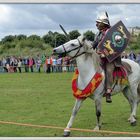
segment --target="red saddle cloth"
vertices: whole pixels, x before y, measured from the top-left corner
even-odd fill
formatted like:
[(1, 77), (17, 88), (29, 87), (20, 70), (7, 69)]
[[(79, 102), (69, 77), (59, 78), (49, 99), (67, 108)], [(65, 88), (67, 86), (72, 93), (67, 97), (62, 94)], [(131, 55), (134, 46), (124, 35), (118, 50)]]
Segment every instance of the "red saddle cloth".
[(125, 85), (128, 85), (129, 83), (128, 78), (128, 74), (124, 67), (122, 66), (120, 67), (115, 67), (115, 70), (113, 72), (113, 77), (114, 83), (117, 79), (117, 83)]
[[(128, 74), (129, 70), (124, 67), (124, 66), (120, 64), (120, 66), (115, 66), (115, 68), (112, 74), (113, 76), (113, 78), (114, 82), (118, 81), (116, 82), (124, 85), (128, 85)], [(106, 63), (108, 63), (108, 60), (104, 57), (105, 58), (101, 58), (101, 66), (104, 70), (105, 68)]]
[(116, 78), (126, 78), (127, 77), (127, 73), (123, 66), (119, 67), (116, 67), (114, 71), (113, 72), (113, 76), (114, 80)]

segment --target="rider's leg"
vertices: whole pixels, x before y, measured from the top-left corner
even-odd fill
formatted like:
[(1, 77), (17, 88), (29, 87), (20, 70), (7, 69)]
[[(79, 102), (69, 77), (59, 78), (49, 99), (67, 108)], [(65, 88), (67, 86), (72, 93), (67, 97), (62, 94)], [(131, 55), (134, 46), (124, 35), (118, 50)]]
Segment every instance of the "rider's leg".
[(111, 103), (112, 102), (111, 97), (112, 88), (113, 82), (113, 77), (114, 63), (106, 63), (106, 71), (105, 69), (106, 73), (106, 102)]

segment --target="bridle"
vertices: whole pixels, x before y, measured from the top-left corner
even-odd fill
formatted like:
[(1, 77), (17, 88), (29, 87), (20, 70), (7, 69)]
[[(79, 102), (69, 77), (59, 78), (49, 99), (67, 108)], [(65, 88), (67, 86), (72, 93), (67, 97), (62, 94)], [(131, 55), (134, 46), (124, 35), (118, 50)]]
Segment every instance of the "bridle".
[(81, 55), (87, 53), (85, 52), (80, 53), (82, 54), (78, 54), (80, 50), (83, 46), (83, 44), (80, 44), (82, 43), (78, 40), (80, 39), (77, 39), (79, 44), (79, 46), (71, 50), (67, 51), (66, 50), (64, 45), (62, 45), (62, 46), (64, 50), (64, 56), (66, 56), (66, 54), (71, 52), (77, 50), (76, 54), (72, 57), (68, 60), (70, 60), (75, 58)]

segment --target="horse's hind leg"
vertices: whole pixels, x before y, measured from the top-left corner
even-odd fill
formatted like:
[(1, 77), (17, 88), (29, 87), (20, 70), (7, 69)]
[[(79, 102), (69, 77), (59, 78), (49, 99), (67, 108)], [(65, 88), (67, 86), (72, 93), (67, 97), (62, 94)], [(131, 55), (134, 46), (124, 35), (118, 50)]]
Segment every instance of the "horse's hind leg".
[(65, 129), (64, 130), (64, 135), (62, 136), (66, 137), (70, 135), (70, 130), (69, 127), (70, 129), (72, 125), (75, 117), (77, 113), (80, 108), (81, 104), (84, 100), (85, 99), (76, 99), (75, 105), (72, 112), (70, 119)]
[(132, 90), (128, 87), (126, 87), (123, 91), (124, 96), (126, 97), (129, 103), (131, 108), (131, 112), (130, 116), (128, 120), (129, 120), (132, 126), (136, 125), (136, 118), (137, 104), (137, 89), (138, 88), (134, 87), (133, 88), (131, 87), (133, 90)]

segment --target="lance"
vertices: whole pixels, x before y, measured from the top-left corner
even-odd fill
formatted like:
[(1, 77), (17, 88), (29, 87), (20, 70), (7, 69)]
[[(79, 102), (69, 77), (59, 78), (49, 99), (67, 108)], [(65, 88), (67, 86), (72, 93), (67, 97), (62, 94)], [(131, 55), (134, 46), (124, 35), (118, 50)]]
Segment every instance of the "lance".
[(64, 33), (68, 40), (69, 42), (70, 39), (67, 33), (63, 27), (63, 26), (59, 24), (60, 27)]

